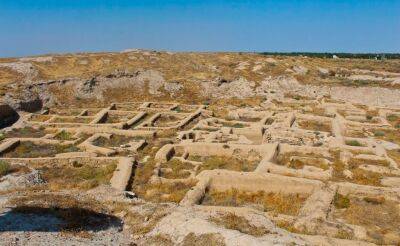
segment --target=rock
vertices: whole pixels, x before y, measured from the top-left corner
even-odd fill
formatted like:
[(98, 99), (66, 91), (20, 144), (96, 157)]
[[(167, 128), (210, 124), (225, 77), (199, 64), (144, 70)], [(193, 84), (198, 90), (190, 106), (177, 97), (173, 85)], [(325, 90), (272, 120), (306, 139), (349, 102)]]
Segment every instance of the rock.
[(376, 140), (380, 145), (387, 150), (395, 150), (400, 149), (400, 146), (398, 144), (391, 142), (383, 140)]
[(40, 172), (37, 170), (33, 170), (29, 173), (16, 175), (11, 173), (5, 176), (1, 179), (0, 186), (0, 190), (14, 189), (19, 188), (29, 187), (35, 185), (44, 183), (44, 181), (41, 177)]
[(272, 64), (276, 64), (278, 62), (273, 58), (269, 58), (271, 57), (267, 58), (266, 58), (265, 62), (268, 63)]
[(77, 91), (79, 94), (80, 95), (85, 97), (92, 96), (92, 92), (93, 93), (95, 88), (98, 84), (98, 82), (95, 77), (90, 79), (85, 81), (83, 81), (83, 83), (78, 86)]
[(293, 68), (292, 68), (295, 73), (300, 75), (304, 75), (307, 74), (308, 70), (307, 68), (303, 66), (297, 65), (298, 66), (293, 66)]
[(343, 175), (347, 178), (349, 179), (353, 179), (353, 173), (349, 170), (347, 169), (343, 171)]
[(317, 69), (320, 75), (325, 76), (329, 75), (329, 70), (324, 68), (318, 67), (317, 68)]
[(174, 82), (166, 82), (164, 85), (164, 89), (168, 92), (169, 92), (171, 96), (174, 96), (175, 94), (183, 89), (183, 85), (182, 85), (178, 82), (172, 81)]
[(263, 67), (263, 65), (259, 64), (257, 65), (255, 65), (252, 70), (254, 72), (256, 72), (262, 69)]

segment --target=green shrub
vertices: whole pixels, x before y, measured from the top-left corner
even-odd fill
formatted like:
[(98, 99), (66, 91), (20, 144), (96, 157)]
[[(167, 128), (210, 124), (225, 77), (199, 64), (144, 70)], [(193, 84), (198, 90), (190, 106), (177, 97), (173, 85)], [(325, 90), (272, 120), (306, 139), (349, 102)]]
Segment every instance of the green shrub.
[(63, 130), (61, 132), (56, 135), (56, 138), (60, 140), (70, 140), (72, 137), (71, 133), (67, 132)]
[(180, 112), (182, 112), (182, 110), (179, 106), (175, 108), (174, 107), (173, 111)]
[(4, 140), (5, 138), (4, 134), (0, 133), (0, 141)]
[(8, 163), (4, 161), (0, 161), (0, 176), (6, 175), (10, 170), (10, 166), (9, 163)]
[(381, 137), (385, 135), (385, 132), (377, 130), (377, 131), (374, 132), (374, 136), (377, 137)]
[(231, 127), (238, 128), (242, 128), (245, 126), (241, 123), (236, 123)]
[(387, 120), (392, 121), (396, 121), (398, 118), (398, 116), (393, 114), (387, 116)]
[(362, 144), (356, 140), (348, 140), (344, 143), (346, 143), (346, 145), (353, 146), (362, 146)]

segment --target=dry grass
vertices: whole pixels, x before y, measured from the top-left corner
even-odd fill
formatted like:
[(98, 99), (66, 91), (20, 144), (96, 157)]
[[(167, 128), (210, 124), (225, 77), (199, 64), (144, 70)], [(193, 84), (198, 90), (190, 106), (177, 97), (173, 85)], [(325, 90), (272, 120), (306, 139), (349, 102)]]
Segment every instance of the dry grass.
[(351, 171), (353, 175), (352, 179), (347, 178), (343, 173), (343, 172), (346, 168), (345, 164), (342, 162), (337, 158), (336, 158), (333, 163), (333, 170), (332, 181), (340, 182), (344, 181), (351, 182), (356, 184), (365, 185), (377, 186), (381, 186), (381, 180), (383, 176), (382, 174), (377, 173), (368, 171), (358, 168), (359, 163), (354, 161), (353, 165), (349, 165)]
[(387, 152), (388, 156), (396, 162), (399, 168), (400, 168), (400, 150), (398, 149), (396, 150), (387, 150)]
[(246, 218), (239, 216), (233, 213), (229, 213), (219, 217), (214, 217), (210, 219), (210, 220), (218, 225), (221, 225), (228, 229), (235, 230), (236, 230), (242, 233), (251, 235), (256, 237), (260, 237), (266, 234), (270, 233), (271, 232), (264, 227), (260, 227), (252, 225)]
[(345, 135), (346, 137), (357, 138), (365, 138), (367, 135), (365, 131), (361, 129), (347, 129)]
[(81, 189), (85, 190), (93, 188), (98, 186), (102, 184), (108, 184), (117, 166), (116, 163), (114, 163), (97, 167), (87, 165), (87, 164), (76, 162), (70, 166), (45, 166), (37, 167), (42, 173), (42, 178), (46, 181), (47, 185), (51, 190), (73, 189)]
[(127, 121), (135, 116), (134, 114), (128, 115), (130, 114), (126, 115), (114, 115), (110, 113), (108, 113), (107, 118), (105, 122), (106, 123), (112, 123), (110, 124), (115, 123), (125, 122)]
[(187, 234), (184, 239), (181, 245), (184, 246), (205, 246), (203, 245), (212, 246), (225, 246), (224, 238), (219, 234), (217, 233), (209, 233), (198, 235), (194, 234), (196, 233), (190, 232), (192, 233)]
[(55, 137), (55, 139), (62, 140), (70, 140), (74, 139), (73, 136), (73, 134), (69, 132), (62, 130), (62, 131), (58, 133)]
[(86, 124), (90, 123), (93, 119), (94, 118), (75, 117), (57, 117), (50, 122), (55, 123), (77, 123)]
[(314, 131), (331, 132), (331, 126), (329, 123), (325, 122), (309, 120), (302, 120), (297, 122), (300, 128), (307, 130)]
[(312, 235), (313, 234), (307, 231), (301, 231), (295, 228), (293, 222), (283, 221), (279, 221), (277, 222), (276, 223), (277, 228), (278, 227), (286, 230), (293, 233), (302, 234)]
[(49, 120), (52, 116), (50, 115), (44, 115), (34, 114), (30, 119), (31, 121), (42, 122)]
[(339, 209), (348, 208), (350, 204), (350, 198), (349, 200), (348, 196), (344, 196), (338, 193), (336, 193), (334, 199), (334, 204), (335, 208)]
[(44, 128), (40, 128), (24, 127), (25, 128), (13, 129), (12, 131), (8, 131), (4, 136), (7, 138), (28, 138), (26, 137), (33, 138), (38, 138), (42, 137), (46, 135), (46, 132)]
[[(124, 224), (127, 225), (128, 230), (134, 235), (138, 235), (142, 236), (152, 231), (162, 218), (169, 214), (168, 205), (164, 204), (152, 204), (150, 203), (139, 205), (139, 207), (133, 207), (132, 203), (112, 202), (111, 204), (107, 204), (110, 208), (115, 214), (122, 213), (126, 214), (124, 217)], [(161, 246), (162, 245), (169, 245), (163, 243), (168, 243), (168, 238), (162, 237), (151, 238), (149, 243), (154, 242), (162, 242)]]
[(312, 155), (310, 154), (305, 154), (298, 152), (290, 152), (286, 153), (283, 153), (277, 156), (277, 164), (279, 165), (283, 165), (291, 168), (298, 169), (302, 169), (305, 165), (314, 166), (320, 168), (326, 171), (329, 167), (325, 162), (323, 157), (317, 154)]
[(168, 168), (172, 169), (172, 172), (162, 172), (161, 176), (168, 179), (181, 179), (188, 178), (190, 174), (189, 172), (185, 171), (186, 170), (191, 170), (195, 167), (194, 166), (188, 162), (183, 162), (178, 159), (174, 158), (173, 158), (167, 162), (162, 164), (161, 167), (164, 168)]
[(383, 177), (383, 175), (378, 173), (368, 171), (357, 168), (358, 169), (355, 169), (351, 170), (353, 174), (353, 178), (351, 181), (354, 183), (363, 185), (380, 186), (381, 186), (381, 180)]
[(158, 235), (146, 238), (144, 243), (145, 245), (158, 246), (174, 246), (174, 244), (172, 240), (167, 236), (159, 234)]
[(0, 177), (6, 175), (10, 172), (10, 164), (8, 162), (0, 160)]
[(378, 130), (382, 133), (378, 136), (375, 136), (376, 138), (391, 142), (398, 144), (400, 144), (400, 130), (398, 129), (380, 129)]
[(57, 145), (47, 144), (36, 144), (32, 142), (26, 141), (28, 142), (22, 142), (14, 149), (4, 154), (3, 153), (3, 157), (10, 158), (28, 158), (49, 157), (53, 157), (57, 154), (61, 153), (74, 152), (79, 151), (79, 149), (72, 145), (61, 145), (55, 144)]
[(184, 119), (181, 117), (175, 116), (177, 115), (162, 114), (154, 123), (153, 121), (153, 125), (157, 127), (165, 127), (174, 126), (178, 124), (180, 120)]
[(363, 159), (351, 158), (348, 163), (349, 169), (354, 169), (360, 166), (361, 165), (370, 165), (383, 166), (387, 167), (389, 166), (389, 162), (385, 159), (386, 160), (373, 160)]
[(197, 181), (195, 180), (190, 180), (183, 182), (177, 182), (153, 184), (149, 184), (145, 193), (144, 198), (151, 201), (156, 202), (170, 202), (179, 203), (184, 197), (189, 190), (196, 185)]
[(24, 165), (20, 164), (14, 164), (16, 163), (11, 164), (5, 161), (0, 160), (0, 177), (3, 175), (11, 174), (15, 175), (24, 174), (30, 173), (31, 169)]
[(111, 135), (111, 137), (110, 138), (102, 137), (97, 138), (93, 143), (94, 145), (102, 147), (118, 147), (121, 145), (123, 145), (135, 140), (141, 137), (129, 137), (121, 135)]
[(157, 131), (157, 137), (162, 138), (170, 138), (175, 136), (177, 132), (177, 130), (175, 129), (169, 129), (165, 130)]
[(307, 197), (303, 195), (295, 194), (289, 194), (289, 195), (278, 193), (267, 193), (263, 191), (255, 192), (245, 192), (239, 191), (235, 189), (225, 191), (221, 192), (217, 191), (211, 191), (206, 194), (202, 202), (202, 205), (220, 206), (231, 206), (236, 207), (249, 205), (254, 204), (261, 206), (266, 211), (271, 211), (277, 213), (291, 215), (297, 215), (302, 205)]
[[(400, 238), (400, 215), (397, 202), (387, 201), (381, 197), (367, 197), (363, 198), (351, 198), (346, 209), (335, 211), (335, 217), (344, 219), (348, 223), (362, 226), (367, 229), (367, 234), (372, 242), (379, 244), (396, 244)], [(386, 237), (385, 235), (391, 235), (390, 237)]]
[(204, 170), (224, 169), (229, 170), (247, 172), (253, 171), (256, 169), (261, 158), (250, 159), (248, 158), (241, 158), (234, 156), (230, 157), (222, 156), (189, 156), (189, 160), (198, 161), (203, 162), (198, 170), (198, 174), (199, 173)]

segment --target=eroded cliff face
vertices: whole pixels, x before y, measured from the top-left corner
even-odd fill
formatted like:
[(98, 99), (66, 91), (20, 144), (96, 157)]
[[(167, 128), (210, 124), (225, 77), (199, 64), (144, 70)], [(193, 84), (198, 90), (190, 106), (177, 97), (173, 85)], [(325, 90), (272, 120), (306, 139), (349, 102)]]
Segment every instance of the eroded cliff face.
[(198, 103), (217, 101), (221, 99), (245, 99), (257, 97), (267, 100), (293, 93), (307, 97), (314, 96), (329, 97), (354, 103), (360, 103), (381, 106), (399, 106), (400, 86), (400, 62), (396, 60), (378, 61), (355, 59), (327, 59), (300, 57), (266, 56), (258, 54), (220, 53), (179, 53), (144, 51), (130, 51), (132, 52), (62, 55), (14, 59), (0, 59), (0, 95), (6, 104), (17, 110), (32, 112), (40, 110), (44, 107), (80, 105), (104, 105), (110, 102), (157, 100)]
[(11, 91), (4, 96), (4, 102), (17, 111), (35, 112), (48, 107), (61, 107), (91, 105), (93, 107), (106, 105), (112, 102), (118, 102), (152, 100), (168, 101), (173, 100), (178, 102), (193, 103), (216, 102), (221, 99), (246, 99), (259, 98), (263, 100), (270, 100), (282, 98), (287, 94), (294, 94), (304, 97), (326, 97), (347, 102), (378, 106), (400, 107), (400, 90), (378, 87), (356, 87), (304, 84), (299, 82), (294, 76), (288, 75), (269, 77), (258, 83), (246, 79), (242, 77), (232, 81), (227, 81), (221, 78), (197, 83), (189, 82), (184, 83), (167, 81), (161, 72), (153, 70), (141, 70), (132, 73), (124, 72), (116, 72), (103, 76), (98, 76), (87, 79), (70, 79), (32, 83), (20, 86), (18, 91)]

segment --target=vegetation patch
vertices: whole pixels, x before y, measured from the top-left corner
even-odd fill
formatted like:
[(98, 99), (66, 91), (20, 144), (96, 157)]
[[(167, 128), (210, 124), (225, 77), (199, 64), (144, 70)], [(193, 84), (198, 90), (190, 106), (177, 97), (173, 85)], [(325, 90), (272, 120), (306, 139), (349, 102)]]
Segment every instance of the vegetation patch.
[(94, 118), (78, 117), (57, 117), (51, 121), (54, 123), (79, 123), (86, 124), (90, 123), (93, 119)]
[(400, 119), (398, 115), (392, 114), (391, 114), (387, 116), (386, 119), (391, 122), (394, 122)]
[(199, 173), (204, 170), (222, 169), (247, 172), (253, 171), (256, 169), (261, 158), (257, 158), (251, 159), (241, 158), (234, 156), (229, 157), (225, 156), (189, 156), (189, 160), (203, 162), (198, 170), (198, 174)]
[(192, 170), (194, 167), (191, 163), (187, 162), (183, 162), (177, 158), (173, 158), (167, 162), (163, 163), (160, 167), (165, 168), (171, 169), (171, 172), (163, 172), (162, 170), (161, 176), (168, 179), (182, 179), (187, 178), (190, 176), (190, 172), (187, 170)]
[(50, 157), (54, 157), (56, 154), (72, 152), (76, 152), (80, 150), (72, 145), (62, 145), (58, 144), (54, 145), (50, 144), (37, 144), (33, 142), (28, 141), (24, 141), (19, 144), (16, 148), (2, 155), (3, 157), (8, 158), (27, 158)]
[(346, 135), (346, 137), (355, 138), (365, 138), (367, 135), (365, 131), (361, 129), (346, 129), (345, 137)]
[(309, 120), (302, 120), (297, 122), (300, 128), (307, 130), (314, 131), (331, 132), (331, 125), (328, 123), (319, 121)]
[(50, 166), (39, 167), (38, 169), (42, 171), (42, 176), (48, 185), (51, 190), (72, 189), (90, 189), (98, 186), (102, 184), (108, 184), (118, 164), (114, 163), (97, 167), (88, 165), (84, 163), (75, 162), (70, 166)]
[(225, 244), (223, 236), (217, 233), (209, 233), (197, 235), (195, 233), (191, 232), (192, 233), (187, 234), (184, 239), (181, 245), (184, 246), (202, 246), (206, 245), (213, 246), (223, 246), (227, 245)]
[(39, 122), (43, 122), (48, 120), (52, 117), (51, 115), (47, 115), (33, 114), (30, 119), (32, 121)]
[(35, 128), (29, 127), (25, 127), (23, 128), (19, 128), (8, 131), (5, 135), (4, 133), (4, 137), (9, 138), (38, 138), (42, 137), (46, 135), (45, 129), (43, 127)]
[(190, 189), (191, 188), (196, 185), (197, 181), (193, 180), (189, 180), (184, 182), (178, 181), (180, 182), (165, 182), (157, 184), (150, 184), (147, 188), (147, 190), (144, 196), (145, 199), (155, 202), (172, 202), (179, 203)]
[(381, 186), (381, 180), (383, 177), (383, 175), (382, 174), (364, 170), (362, 169), (357, 168), (352, 170), (351, 170), (353, 174), (353, 178), (351, 181), (354, 183), (364, 185)]
[(351, 146), (355, 146), (359, 147), (363, 146), (359, 141), (355, 140), (347, 140), (346, 139), (345, 144)]
[(134, 114), (128, 115), (117, 115), (108, 113), (107, 118), (105, 122), (106, 123), (112, 123), (110, 124), (115, 123), (125, 122), (127, 121), (135, 116)]
[(397, 163), (398, 167), (400, 167), (400, 149), (395, 149), (397, 150), (387, 150), (387, 152), (388, 156), (392, 159)]
[(344, 196), (338, 193), (336, 193), (334, 199), (334, 204), (335, 208), (336, 208), (340, 209), (347, 208), (350, 206), (350, 198), (349, 200), (348, 196)]
[(239, 191), (235, 189), (225, 191), (221, 192), (217, 191), (211, 191), (206, 194), (201, 204), (204, 205), (218, 206), (222, 206), (241, 207), (251, 205), (258, 205), (263, 208), (264, 211), (269, 211), (281, 214), (293, 215), (293, 216), (297, 215), (300, 209), (307, 198), (307, 196), (298, 194), (287, 194), (267, 192), (262, 191), (254, 192), (247, 192)]
[(354, 169), (360, 166), (361, 165), (370, 165), (383, 166), (387, 167), (389, 166), (389, 162), (385, 159), (380, 160), (369, 159), (365, 159), (351, 158), (348, 163), (348, 165), (350, 169)]
[(383, 137), (385, 134), (385, 132), (380, 130), (376, 130), (375, 132), (374, 130), (374, 136), (377, 137)]
[(8, 174), (10, 170), (10, 164), (8, 162), (0, 160), (0, 177)]
[(55, 138), (59, 140), (63, 140), (65, 141), (75, 139), (73, 138), (73, 134), (71, 134), (71, 133), (64, 130), (62, 130), (62, 131), (58, 133), (55, 137)]
[[(366, 228), (368, 237), (372, 242), (380, 245), (385, 244), (397, 244), (400, 237), (400, 215), (397, 202), (387, 201), (380, 197), (366, 197), (364, 198), (351, 198), (348, 207), (342, 210), (336, 210), (334, 216), (338, 218), (344, 219), (347, 223), (362, 226)], [(385, 235), (391, 235), (390, 237), (386, 237)]]
[(283, 165), (292, 168), (297, 169), (301, 169), (306, 165), (310, 166), (314, 166), (322, 169), (325, 170), (329, 169), (328, 165), (325, 161), (327, 160), (322, 157), (323, 156), (317, 155), (316, 155), (312, 157), (306, 157), (309, 156), (298, 152), (287, 152), (289, 153), (285, 153), (278, 155), (277, 162), (278, 165)]
[(157, 118), (157, 120), (152, 124), (155, 126), (162, 127), (166, 127), (171, 126), (176, 123), (177, 124), (179, 120), (183, 119), (182, 118), (175, 115), (167, 114), (161, 114), (161, 116)]
[(378, 130), (382, 133), (379, 135), (374, 137), (376, 137), (379, 139), (391, 142), (398, 144), (400, 144), (400, 130), (396, 129), (380, 129)]
[(129, 137), (121, 135), (111, 135), (111, 137), (110, 138), (102, 137), (97, 138), (94, 142), (93, 140), (93, 144), (100, 147), (118, 147), (122, 145), (124, 145), (132, 141), (134, 141), (139, 138), (137, 137)]
[(269, 233), (271, 232), (264, 227), (260, 227), (252, 225), (247, 219), (241, 216), (237, 216), (237, 215), (233, 213), (229, 213), (219, 217), (215, 217), (211, 218), (211, 221), (228, 229), (235, 230), (236, 230), (242, 233), (251, 235), (257, 237), (263, 236), (264, 235)]

